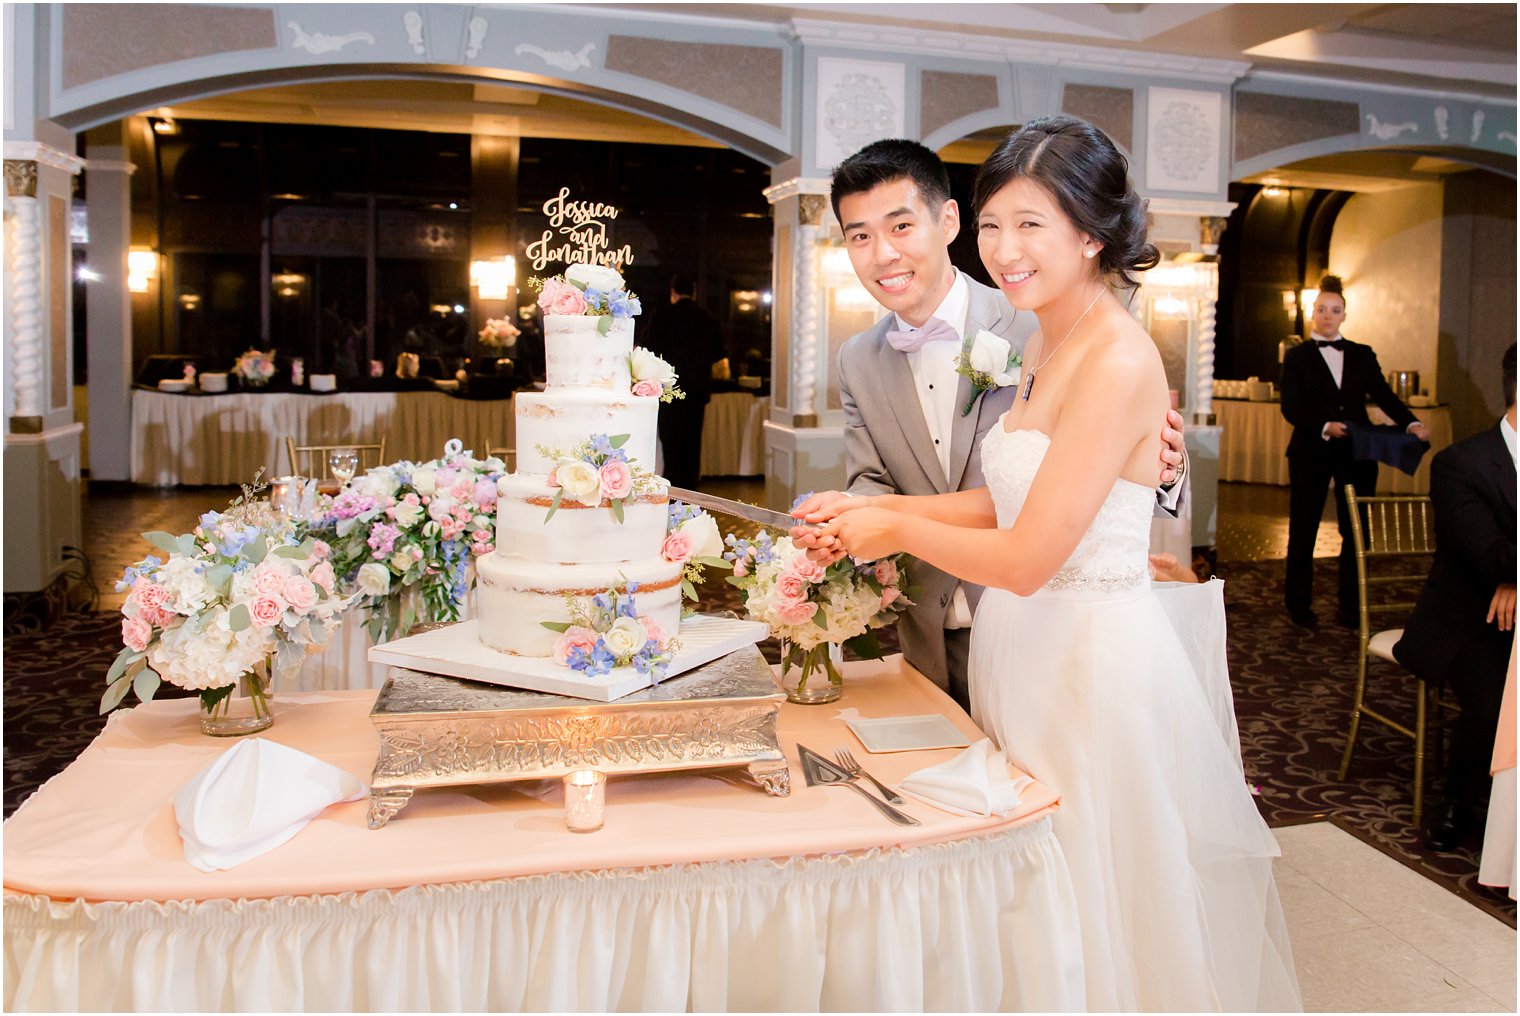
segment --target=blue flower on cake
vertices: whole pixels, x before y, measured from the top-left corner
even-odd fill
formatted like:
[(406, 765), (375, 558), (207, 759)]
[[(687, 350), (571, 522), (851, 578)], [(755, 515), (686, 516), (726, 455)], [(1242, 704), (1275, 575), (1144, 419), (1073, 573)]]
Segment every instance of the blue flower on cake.
[(533, 277), (528, 280), (529, 288), (539, 293), (538, 304), (546, 315), (591, 316), (600, 318), (598, 329), (602, 335), (608, 334), (614, 320), (631, 318), (640, 314), (642, 309), (639, 299), (625, 288), (623, 277), (616, 270), (601, 265), (575, 264), (568, 267), (564, 275), (545, 278)]
[(706, 567), (727, 568), (729, 563), (724, 558), (724, 542), (713, 517), (699, 508), (677, 501), (669, 505), (669, 529), (660, 553), (665, 560), (683, 564), (682, 591), (684, 599), (694, 601), (698, 599), (696, 585), (703, 581)]
[(567, 596), (571, 623), (542, 622), (544, 628), (560, 633), (551, 656), (560, 665), (590, 676), (604, 675), (615, 667), (633, 666), (639, 674), (658, 680), (664, 676), (677, 646), (653, 617), (638, 615), (634, 595), (638, 587), (637, 582), (625, 582), (593, 597), (589, 608)]
[(544, 522), (552, 518), (567, 498), (586, 507), (598, 507), (605, 499), (618, 523), (624, 522), (624, 503), (631, 496), (660, 493), (663, 489), (661, 481), (649, 471), (629, 462), (623, 447), (630, 435), (595, 434), (568, 452), (539, 447), (539, 454), (557, 462), (546, 481), (555, 490)]

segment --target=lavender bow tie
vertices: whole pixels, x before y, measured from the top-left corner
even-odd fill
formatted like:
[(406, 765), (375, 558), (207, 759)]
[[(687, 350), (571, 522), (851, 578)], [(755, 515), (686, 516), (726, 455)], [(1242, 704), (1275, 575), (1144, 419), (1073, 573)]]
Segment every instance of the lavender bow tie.
[(894, 349), (904, 353), (918, 352), (925, 343), (936, 341), (960, 341), (960, 337), (953, 326), (938, 318), (931, 316), (922, 328), (907, 331), (899, 330), (888, 330), (885, 336), (887, 341)]

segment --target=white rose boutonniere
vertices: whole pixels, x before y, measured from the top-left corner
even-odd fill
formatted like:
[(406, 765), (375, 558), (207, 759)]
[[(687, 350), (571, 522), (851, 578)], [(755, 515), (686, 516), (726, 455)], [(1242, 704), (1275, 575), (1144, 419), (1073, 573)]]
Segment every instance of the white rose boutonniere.
[(978, 399), (988, 390), (1016, 385), (1020, 381), (1022, 356), (1012, 350), (1011, 343), (984, 328), (965, 338), (955, 372), (971, 381), (973, 393), (962, 412), (962, 416), (968, 415)]

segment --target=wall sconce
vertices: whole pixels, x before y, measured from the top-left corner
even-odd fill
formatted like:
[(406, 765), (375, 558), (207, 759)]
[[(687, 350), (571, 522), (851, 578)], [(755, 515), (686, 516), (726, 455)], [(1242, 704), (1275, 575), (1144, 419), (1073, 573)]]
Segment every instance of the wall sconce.
[(516, 268), (515, 257), (510, 254), (499, 258), (472, 261), (470, 265), (470, 283), (476, 288), (478, 297), (482, 299), (504, 300), (508, 298), (509, 290), (515, 283)]
[(134, 293), (144, 293), (148, 291), (151, 283), (158, 276), (158, 255), (153, 250), (145, 248), (135, 248), (128, 251), (128, 290)]
[(760, 292), (755, 290), (736, 290), (731, 293), (731, 297), (736, 313), (752, 313), (756, 310), (760, 300)]
[(285, 298), (291, 298), (299, 296), (306, 282), (306, 278), (304, 274), (289, 272), (281, 272), (272, 276), (271, 281), (274, 287), (276, 295)]
[(1285, 188), (1275, 185), (1268, 185), (1261, 192), (1262, 196), (1266, 198), (1275, 198), (1283, 196), (1286, 192)]
[(1312, 317), (1314, 304), (1320, 291), (1316, 288), (1311, 289), (1305, 289), (1301, 291), (1300, 299), (1305, 317)]
[(158, 134), (172, 136), (180, 133), (180, 128), (176, 121), (171, 117), (163, 117), (161, 118), (149, 118), (153, 131)]

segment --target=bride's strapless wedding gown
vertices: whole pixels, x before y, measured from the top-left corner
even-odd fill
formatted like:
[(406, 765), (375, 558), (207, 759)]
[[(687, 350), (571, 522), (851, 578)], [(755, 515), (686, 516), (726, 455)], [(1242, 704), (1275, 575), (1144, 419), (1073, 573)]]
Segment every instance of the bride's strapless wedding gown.
[[(1225, 664), (1222, 584), (1151, 586), (1146, 560), (1155, 492), (1118, 479), (1074, 553), (1053, 580), (1029, 598), (989, 588), (981, 599), (972, 633), (970, 681), (973, 716), (1016, 763), (1056, 790), (1062, 799), (1053, 824), (1071, 872), (1079, 909), (1089, 1010), (1250, 1011), (1302, 1009), (1288, 939), (1270, 865), (1279, 848), (1257, 810), (1244, 780)], [(1050, 442), (1035, 430), (1005, 431), (1000, 423), (989, 431), (982, 448), (984, 470), (1002, 528), (1013, 525)]]

